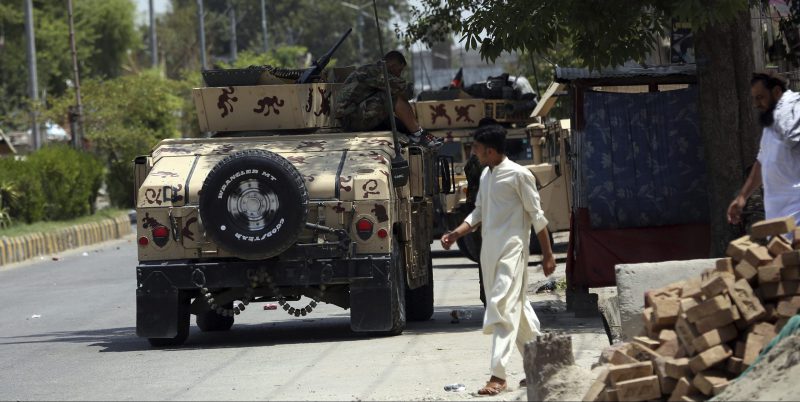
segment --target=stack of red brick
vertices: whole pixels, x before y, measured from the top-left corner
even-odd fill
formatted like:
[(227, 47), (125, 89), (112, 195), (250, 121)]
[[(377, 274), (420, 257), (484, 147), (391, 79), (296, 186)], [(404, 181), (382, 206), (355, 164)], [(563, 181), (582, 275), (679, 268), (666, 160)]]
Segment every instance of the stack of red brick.
[[(736, 377), (752, 364), (762, 349), (800, 309), (800, 234), (792, 217), (759, 222), (752, 227), (751, 234), (730, 243), (727, 252), (728, 258), (718, 260), (716, 266), (705, 271), (701, 276), (646, 292), (642, 333), (631, 342), (618, 345), (604, 352), (608, 362), (585, 396), (583, 401), (644, 401), (649, 400), (690, 401), (705, 400), (719, 393)], [(779, 234), (794, 232), (793, 245)]]

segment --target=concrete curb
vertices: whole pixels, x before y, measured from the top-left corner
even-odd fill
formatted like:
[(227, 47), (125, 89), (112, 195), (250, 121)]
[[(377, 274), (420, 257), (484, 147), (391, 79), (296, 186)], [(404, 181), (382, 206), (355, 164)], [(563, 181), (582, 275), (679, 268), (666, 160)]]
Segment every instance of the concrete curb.
[(115, 218), (109, 218), (101, 221), (82, 224), (64, 228), (50, 232), (43, 232), (11, 237), (4, 236), (0, 237), (0, 266), (19, 262), (39, 256), (54, 254), (67, 250), (114, 239), (120, 238), (132, 232), (129, 215), (126, 213)]

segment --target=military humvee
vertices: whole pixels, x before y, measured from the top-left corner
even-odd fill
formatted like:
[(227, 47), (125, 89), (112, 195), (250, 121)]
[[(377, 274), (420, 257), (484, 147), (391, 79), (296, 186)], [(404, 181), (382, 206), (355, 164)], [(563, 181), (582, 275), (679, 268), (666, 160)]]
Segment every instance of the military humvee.
[[(569, 229), (569, 200), (571, 196), (571, 174), (568, 153), (569, 130), (561, 128), (561, 123), (541, 124), (538, 118), (529, 117), (534, 105), (524, 100), (477, 98), (463, 91), (451, 89), (420, 94), (419, 99), (413, 105), (420, 124), (434, 135), (445, 139), (445, 144), (438, 150), (441, 157), (450, 159), (453, 163), (454, 174), (451, 180), (456, 188), (453, 193), (437, 195), (435, 217), (437, 233), (456, 228), (474, 207), (474, 194), (477, 190), (480, 168), (471, 177), (464, 169), (470, 167), (470, 153), (473, 134), (480, 120), (485, 117), (491, 118), (507, 128), (507, 156), (512, 160), (528, 168), (535, 176), (538, 184), (543, 208), (550, 223), (548, 228), (551, 233)], [(459, 250), (467, 257), (477, 262), (480, 254), (480, 235), (476, 232), (458, 239)], [(536, 235), (532, 232), (530, 253), (542, 253)]]
[[(147, 155), (135, 159), (135, 175), (139, 266), (137, 270), (137, 336), (148, 338), (153, 346), (182, 344), (187, 338), (192, 313), (201, 331), (230, 330), (235, 318), (252, 302), (278, 302), (283, 310), (296, 317), (307, 316), (321, 301), (350, 309), (351, 329), (359, 333), (400, 334), (409, 320), (428, 320), (433, 314), (433, 278), (430, 248), (432, 240), (433, 196), (451, 186), (442, 164), (435, 150), (398, 144), (392, 132), (342, 132), (334, 116), (336, 95), (348, 70), (328, 69), (317, 83), (295, 84), (299, 72), (266, 68), (217, 71), (205, 75), (208, 86), (192, 90), (201, 130), (215, 133), (211, 138), (163, 140)], [(408, 162), (407, 184), (393, 173), (391, 163), (398, 151)]]

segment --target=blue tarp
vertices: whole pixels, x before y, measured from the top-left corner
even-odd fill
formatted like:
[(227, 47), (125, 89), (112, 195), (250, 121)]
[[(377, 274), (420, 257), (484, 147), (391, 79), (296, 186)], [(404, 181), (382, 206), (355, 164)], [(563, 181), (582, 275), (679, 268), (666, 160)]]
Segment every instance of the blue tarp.
[(592, 227), (597, 229), (645, 227), (708, 222), (708, 201), (703, 147), (698, 125), (696, 87), (681, 90), (647, 93), (620, 93), (586, 92), (584, 107), (586, 127), (580, 134), (581, 179), (579, 183), (584, 205), (588, 206)]

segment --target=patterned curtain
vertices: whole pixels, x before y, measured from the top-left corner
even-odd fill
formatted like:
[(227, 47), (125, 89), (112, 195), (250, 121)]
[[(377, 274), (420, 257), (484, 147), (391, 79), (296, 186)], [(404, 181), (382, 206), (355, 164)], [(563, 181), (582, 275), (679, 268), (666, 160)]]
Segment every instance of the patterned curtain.
[(589, 92), (585, 94), (584, 113), (586, 124), (585, 130), (577, 133), (577, 151), (580, 162), (578, 186), (579, 206), (588, 207), (592, 226), (597, 229), (645, 227), (708, 222), (708, 200), (702, 142), (699, 131), (697, 113), (697, 92), (695, 86), (684, 90), (647, 93), (617, 93)]

